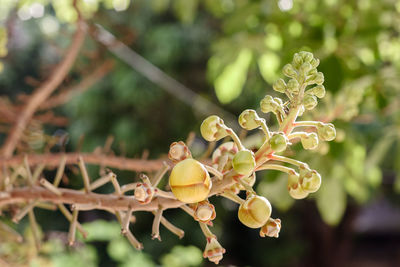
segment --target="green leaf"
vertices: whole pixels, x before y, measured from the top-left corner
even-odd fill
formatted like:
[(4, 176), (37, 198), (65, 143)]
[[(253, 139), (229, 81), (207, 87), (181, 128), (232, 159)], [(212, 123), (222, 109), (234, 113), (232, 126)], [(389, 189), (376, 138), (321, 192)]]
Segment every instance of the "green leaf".
[(252, 53), (250, 49), (244, 48), (239, 52), (238, 56), (234, 62), (226, 66), (222, 73), (218, 76), (215, 82), (215, 86), (216, 94), (218, 98), (221, 103), (226, 104), (232, 101), (238, 97), (241, 93), (243, 87), (246, 80), (248, 70), (252, 57)]
[(198, 4), (199, 0), (174, 0), (173, 3), (173, 9), (177, 17), (179, 18), (181, 22), (186, 24), (190, 24), (193, 22), (197, 12)]
[(280, 59), (275, 53), (269, 52), (265, 52), (267, 53), (262, 54), (258, 61), (258, 65), (262, 76), (268, 83), (272, 84), (279, 76), (278, 72), (279, 72), (280, 63)]
[[(317, 206), (322, 218), (327, 224), (332, 225), (337, 225), (340, 221), (345, 211), (346, 207), (346, 195), (342, 184), (340, 180), (333, 175), (333, 178), (328, 178), (323, 180), (321, 187), (316, 195)], [(336, 174), (341, 175), (337, 171)]]
[(116, 221), (110, 222), (102, 220), (98, 220), (92, 222), (83, 224), (84, 229), (88, 232), (88, 235), (85, 241), (108, 241), (120, 237), (120, 233), (121, 229), (119, 224)]
[(202, 254), (201, 250), (194, 246), (175, 246), (171, 251), (171, 252), (163, 256), (161, 259), (162, 266), (171, 267), (180, 267), (193, 266), (197, 266), (201, 265), (203, 259), (202, 258)]

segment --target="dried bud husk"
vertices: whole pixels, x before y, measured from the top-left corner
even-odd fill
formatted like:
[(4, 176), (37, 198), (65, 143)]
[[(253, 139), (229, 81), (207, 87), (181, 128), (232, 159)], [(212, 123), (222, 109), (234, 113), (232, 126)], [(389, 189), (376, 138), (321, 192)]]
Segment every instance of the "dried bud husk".
[(297, 73), (293, 66), (291, 64), (286, 64), (283, 68), (283, 70), (282, 71), (284, 75), (288, 77), (293, 78), (297, 77)]
[(215, 206), (208, 202), (210, 201), (205, 200), (195, 204), (193, 208), (194, 210), (194, 219), (201, 222), (206, 223), (208, 223), (216, 218)]
[(318, 137), (316, 133), (305, 133), (305, 134), (301, 136), (301, 142), (304, 149), (306, 149), (310, 150), (314, 149), (318, 147)]
[(290, 79), (287, 85), (287, 89), (290, 93), (294, 94), (298, 94), (299, 92), (299, 86), (300, 86), (298, 81), (296, 80), (298, 79)]
[(191, 153), (189, 149), (186, 144), (182, 141), (178, 141), (180, 142), (173, 142), (170, 146), (169, 152), (168, 154), (168, 158), (175, 163), (176, 163), (185, 159), (190, 158), (192, 157)]
[(208, 259), (216, 264), (218, 264), (220, 260), (222, 260), (224, 252), (225, 254), (225, 249), (221, 246), (215, 237), (210, 237), (208, 238), (207, 239), (207, 243), (205, 249), (203, 253), (203, 257)]
[(241, 127), (247, 130), (251, 130), (255, 129), (259, 127), (262, 119), (258, 116), (255, 110), (251, 109), (246, 109), (248, 110), (244, 110), (240, 115), (238, 121)]
[(206, 199), (211, 189), (212, 183), (209, 174), (205, 168), (201, 163), (196, 160), (192, 159), (185, 159), (174, 166), (171, 172), (169, 180), (169, 184), (172, 192), (177, 199), (183, 202), (188, 203), (195, 203)]
[(145, 204), (149, 203), (152, 199), (154, 195), (154, 190), (152, 186), (146, 183), (138, 183), (134, 191), (134, 196), (137, 201), (143, 204)]
[(263, 226), (267, 222), (270, 217), (272, 210), (270, 203), (267, 199), (261, 196), (250, 194), (248, 198), (240, 206), (238, 211), (238, 215), (239, 219), (242, 223), (250, 228), (258, 228)]
[(276, 152), (281, 152), (285, 150), (287, 146), (288, 140), (286, 136), (282, 133), (275, 133), (269, 140), (270, 148)]
[(221, 139), (227, 136), (228, 135), (227, 128), (224, 123), (222, 119), (215, 115), (212, 115), (205, 119), (202, 123), (200, 129), (202, 135), (204, 139), (211, 142), (212, 141), (216, 141)]
[(234, 157), (232, 163), (234, 170), (238, 173), (242, 175), (247, 175), (251, 174), (254, 170), (256, 164), (254, 154), (252, 151), (248, 150), (240, 150)]
[(285, 81), (282, 79), (278, 79), (273, 85), (273, 89), (278, 92), (283, 93), (285, 92), (287, 86), (286, 85)]
[(281, 221), (282, 220), (278, 219), (269, 218), (269, 219), (265, 225), (260, 229), (260, 236), (263, 237), (267, 236), (272, 237), (278, 238), (281, 227)]
[(295, 173), (291, 174), (289, 174), (288, 181), (288, 190), (291, 197), (295, 199), (302, 199), (308, 196), (309, 193), (304, 190), (303, 189), (300, 184), (299, 181), (299, 174)]
[(317, 132), (320, 139), (324, 141), (331, 141), (335, 139), (336, 135), (336, 130), (333, 124), (331, 123), (319, 123), (317, 127)]
[(303, 103), (304, 107), (308, 110), (312, 110), (313, 109), (317, 106), (318, 102), (317, 98), (313, 95), (307, 94), (304, 96)]

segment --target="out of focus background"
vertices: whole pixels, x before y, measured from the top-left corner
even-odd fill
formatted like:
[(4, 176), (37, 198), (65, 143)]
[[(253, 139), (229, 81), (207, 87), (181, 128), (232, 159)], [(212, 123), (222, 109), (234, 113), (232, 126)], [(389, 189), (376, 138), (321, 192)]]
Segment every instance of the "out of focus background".
[[(321, 173), (323, 181), (321, 189), (306, 199), (295, 201), (288, 196), (285, 179), (272, 170), (257, 175), (257, 191), (271, 201), (274, 217), (282, 219), (282, 228), (279, 238), (260, 238), (258, 231), (243, 226), (237, 218), (237, 206), (214, 198), (217, 214), (213, 229), (227, 251), (220, 264), (242, 266), (400, 266), (400, 0), (78, 0), (77, 4), (88, 26), (85, 42), (72, 69), (57, 92), (74, 92), (63, 102), (46, 102), (41, 111), (44, 115), (31, 123), (24, 135), (24, 146), (17, 149), (34, 153), (43, 153), (46, 149), (46, 142), (56, 135), (62, 142), (53, 146), (53, 152), (66, 151), (91, 152), (113, 138), (112, 149), (115, 154), (127, 157), (156, 159), (165, 157), (171, 142), (187, 139), (191, 132), (197, 134), (191, 146), (194, 156), (201, 156), (208, 146), (198, 133), (202, 119), (211, 114), (220, 114), (231, 127), (238, 127), (234, 118), (247, 108), (258, 109), (259, 101), (267, 94), (274, 94), (271, 84), (281, 77), (281, 68), (291, 60), (294, 53), (304, 50), (312, 52), (321, 62), (319, 69), (324, 73), (327, 95), (307, 118), (333, 122), (337, 129), (336, 141), (321, 144), (316, 151), (305, 151), (297, 144), (291, 151), (296, 159), (302, 160)], [(40, 251), (36, 251), (27, 219), (16, 225), (6, 216), (0, 217), (1, 221), (24, 236), (24, 242), (19, 243), (9, 238), (6, 230), (0, 230), (0, 258), (12, 266), (213, 266), (201, 257), (205, 242), (197, 223), (181, 210), (168, 210), (165, 216), (185, 231), (185, 237), (180, 240), (165, 230), (161, 229), (162, 243), (150, 238), (153, 214), (137, 212), (134, 234), (145, 244), (143, 252), (136, 252), (120, 234), (120, 227), (113, 216), (101, 211), (81, 212), (79, 219), (89, 232), (89, 237), (71, 248), (66, 245), (66, 238), (69, 225), (61, 213), (37, 209), (36, 214), (44, 242)], [(4, 142), (13, 122), (31, 93), (46, 79), (63, 56), (72, 39), (78, 16), (71, 0), (0, 0), (0, 142)], [(114, 170), (122, 181), (138, 180), (138, 173)], [(67, 187), (80, 188), (82, 184), (71, 169)], [(92, 166), (89, 171), (94, 178), (100, 170)], [(249, 132), (249, 142), (257, 142), (257, 136)], [(277, 122), (266, 117), (272, 129)], [(99, 192), (113, 192), (111, 185)]]

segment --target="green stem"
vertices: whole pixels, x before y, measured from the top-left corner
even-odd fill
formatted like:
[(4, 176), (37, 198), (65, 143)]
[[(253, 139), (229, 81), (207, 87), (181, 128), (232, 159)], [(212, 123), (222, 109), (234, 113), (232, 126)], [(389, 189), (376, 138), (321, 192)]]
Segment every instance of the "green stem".
[(293, 127), (317, 127), (320, 123), (321, 122), (313, 121), (299, 121), (294, 123), (293, 122)]
[(288, 139), (291, 140), (296, 138), (300, 138), (308, 133), (304, 132), (294, 132), (296, 133), (292, 133), (288, 135)]
[(302, 162), (297, 160), (285, 157), (283, 156), (273, 155), (270, 157), (272, 160), (279, 161), (291, 164), (297, 166), (301, 166), (305, 164), (305, 163)]
[(288, 174), (294, 174), (297, 172), (293, 169), (282, 165), (274, 164), (264, 164), (257, 168), (257, 171), (266, 170), (276, 170), (287, 173)]

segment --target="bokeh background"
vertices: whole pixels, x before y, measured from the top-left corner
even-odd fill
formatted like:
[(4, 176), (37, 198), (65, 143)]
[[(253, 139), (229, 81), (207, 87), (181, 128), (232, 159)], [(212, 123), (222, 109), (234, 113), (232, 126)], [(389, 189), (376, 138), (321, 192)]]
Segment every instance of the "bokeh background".
[[(335, 141), (321, 144), (317, 151), (304, 151), (297, 144), (290, 152), (321, 173), (323, 180), (321, 190), (304, 200), (294, 201), (287, 194), (285, 178), (272, 171), (257, 174), (257, 192), (269, 198), (273, 206), (273, 216), (282, 219), (282, 229), (279, 239), (259, 237), (258, 231), (247, 228), (237, 220), (235, 204), (214, 197), (217, 213), (213, 229), (227, 251), (221, 264), (243, 266), (400, 266), (400, 1), (392, 0), (79, 0), (78, 4), (90, 29), (76, 63), (59, 90), (82, 87), (66, 104), (53, 108), (54, 113), (65, 120), (47, 124), (30, 124), (26, 149), (42, 154), (45, 141), (53, 136), (63, 136), (63, 143), (53, 150), (90, 152), (104, 144), (109, 136), (115, 137), (112, 147), (115, 154), (130, 157), (164, 158), (171, 142), (186, 139), (192, 131), (197, 135), (192, 145), (193, 155), (200, 156), (208, 146), (199, 134), (199, 125), (210, 112), (227, 115), (227, 124), (237, 128), (237, 123), (230, 118), (247, 108), (256, 109), (265, 94), (275, 94), (270, 85), (281, 76), (281, 68), (290, 61), (294, 53), (304, 50), (313, 52), (321, 61), (319, 69), (324, 73), (327, 95), (307, 118), (329, 120), (336, 125), (338, 134)], [(27, 220), (15, 226), (5, 215), (0, 219), (25, 236), (23, 244), (7, 239), (7, 234), (0, 229), (0, 257), (15, 266), (213, 266), (201, 257), (205, 241), (195, 222), (181, 210), (167, 210), (166, 217), (187, 232), (181, 241), (165, 229), (161, 230), (162, 242), (150, 240), (152, 214), (137, 212), (134, 233), (144, 244), (143, 252), (136, 252), (120, 234), (120, 228), (113, 216), (101, 211), (82, 212), (79, 219), (89, 231), (89, 238), (70, 248), (66, 244), (68, 224), (59, 212), (37, 210), (37, 219), (42, 229), (45, 242), (40, 253), (36, 252)], [(0, 0), (0, 109), (5, 110), (10, 103), (21, 102), (46, 78), (63, 55), (74, 33), (77, 16), (70, 0)], [(125, 54), (117, 55), (104, 46), (92, 30), (99, 25), (114, 35), (117, 41), (126, 44)], [(171, 86), (170, 79), (152, 82), (157, 72), (147, 64), (151, 63), (180, 84)], [(0, 117), (0, 140), (4, 140), (9, 130), (4, 111)], [(138, 173), (116, 171), (121, 181), (130, 182), (138, 179)], [(81, 180), (70, 170), (69, 188), (81, 188)], [(144, 57), (146, 64), (128, 64), (132, 52)], [(198, 104), (199, 97), (217, 105), (205, 108)], [(257, 134), (249, 133), (248, 142), (257, 142)], [(99, 168), (90, 167), (92, 177), (98, 176)], [(112, 187), (106, 187), (99, 192), (112, 192)], [(271, 128), (277, 123), (266, 117)], [(143, 74), (143, 69), (150, 70), (147, 76)], [(82, 83), (90, 76), (92, 82)]]

